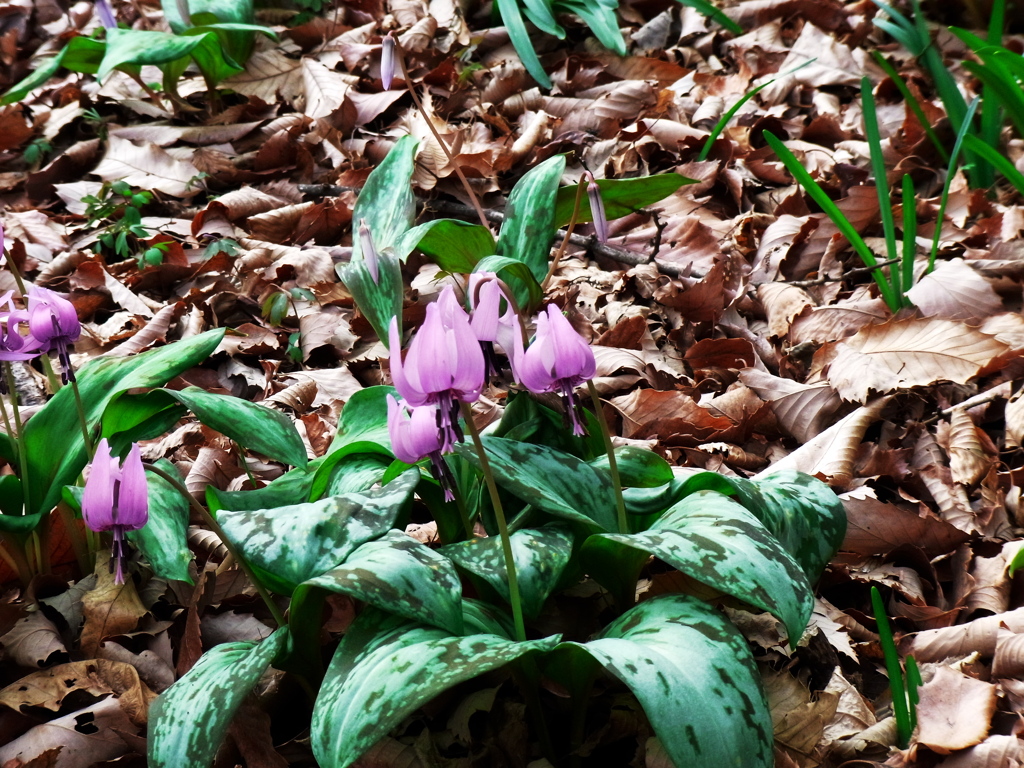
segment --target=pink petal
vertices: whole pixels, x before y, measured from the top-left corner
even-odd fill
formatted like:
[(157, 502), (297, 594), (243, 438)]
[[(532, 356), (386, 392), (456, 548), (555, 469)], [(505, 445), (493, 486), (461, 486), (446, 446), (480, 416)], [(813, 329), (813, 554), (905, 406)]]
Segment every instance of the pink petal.
[(116, 460), (111, 459), (108, 441), (104, 438), (99, 442), (94, 455), (89, 476), (86, 482), (81, 503), (84, 521), (89, 528), (95, 531), (103, 531), (111, 529), (115, 524), (113, 517), (113, 483), (117, 473)]
[(148, 522), (148, 490), (145, 472), (142, 462), (140, 450), (137, 444), (133, 445), (121, 468), (121, 481), (119, 493), (117, 523), (126, 530), (136, 530), (143, 527)]

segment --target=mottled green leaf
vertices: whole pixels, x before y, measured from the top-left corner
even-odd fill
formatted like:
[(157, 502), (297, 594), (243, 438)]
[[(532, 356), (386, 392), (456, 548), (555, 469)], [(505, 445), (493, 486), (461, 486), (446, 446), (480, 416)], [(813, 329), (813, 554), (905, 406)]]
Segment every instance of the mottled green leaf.
[(291, 419), (284, 414), (267, 407), (232, 396), (213, 393), (198, 387), (189, 387), (181, 391), (165, 390), (167, 394), (187, 407), (205, 425), (222, 433), (247, 449), (294, 466), (303, 467), (307, 462), (306, 449)]
[(463, 634), (463, 618), (461, 605), (462, 587), (454, 566), (449, 560), (404, 533), (392, 530), (379, 539), (362, 544), (351, 553), (342, 564), (306, 582), (296, 589), (296, 598), (301, 590), (315, 588), (348, 595), (399, 616), (439, 627), (453, 634)]
[(347, 768), (419, 706), (459, 683), (498, 668), (530, 652), (551, 650), (557, 643), (558, 637), (519, 643), (495, 635), (479, 634), (466, 637), (451, 636), (446, 631), (408, 621), (371, 608), (362, 613), (343, 638), (330, 664), (314, 708), (311, 727), (311, 742), (318, 764), (335, 768)]
[[(188, 567), (193, 557), (187, 541), (187, 533), (190, 511), (188, 502), (177, 489), (155, 474), (146, 472), (149, 506), (149, 518), (144, 528), (126, 533), (127, 540), (141, 552), (142, 556), (149, 562), (155, 575), (163, 579), (176, 580), (192, 583)], [(158, 459), (156, 466), (172, 476), (181, 479), (175, 465), (164, 459)]]
[(308, 501), (314, 475), (311, 462), (306, 468), (298, 468), (291, 470), (262, 488), (242, 491), (222, 491), (209, 484), (206, 489), (206, 499), (210, 510), (216, 514), (220, 509), (235, 510), (259, 510), (299, 504)]
[[(653, 488), (661, 486), (672, 481), (674, 477), (671, 465), (662, 457), (650, 450), (636, 446), (626, 445), (614, 449), (618, 471), (623, 487), (632, 487)], [(607, 454), (603, 454), (587, 463), (596, 468), (610, 473), (610, 467)]]
[(515, 259), (526, 264), (536, 281), (541, 284), (547, 275), (552, 240), (557, 230), (555, 223), (555, 208), (560, 180), (565, 167), (565, 156), (558, 155), (548, 159), (531, 169), (517, 183), (509, 196), (495, 254)]
[[(217, 347), (224, 334), (224, 329), (217, 329), (130, 357), (111, 357), (95, 358), (84, 365), (76, 374), (88, 424), (92, 430), (97, 426), (108, 403), (120, 393), (130, 389), (158, 387), (201, 362)], [(74, 483), (88, 459), (79, 425), (79, 418), (72, 387), (63, 387), (25, 425), (28, 460), (34, 491), (30, 498), (31, 511), (49, 513), (60, 498), (63, 487)], [(55, 445), (61, 445), (61, 451), (52, 450)]]
[[(573, 535), (564, 525), (551, 525), (538, 529), (520, 529), (510, 536), (523, 610), (527, 618), (535, 618), (540, 612), (546, 600), (558, 585), (572, 554)], [(499, 537), (485, 537), (454, 543), (438, 550), (460, 567), (486, 581), (508, 603), (510, 598), (504, 554)]]
[(326, 454), (317, 468), (309, 499), (314, 500), (321, 497), (328, 488), (335, 468), (342, 459), (354, 453), (374, 453), (392, 458), (391, 447), (387, 424), (387, 394), (397, 395), (396, 390), (389, 386), (375, 386), (360, 390), (353, 394), (342, 410), (336, 434)]
[[(625, 179), (598, 179), (597, 182), (605, 209), (606, 219), (611, 220), (626, 216), (658, 202), (674, 193), (683, 185), (693, 183), (694, 180), (675, 173)], [(559, 188), (556, 205), (555, 222), (557, 227), (565, 227), (571, 220), (578, 187), (572, 185)], [(592, 212), (584, 195), (577, 216), (577, 223), (593, 222)]]
[(391, 528), (402, 507), (409, 503), (418, 479), (418, 472), (410, 471), (382, 488), (359, 493), (351, 493), (314, 502), (263, 510), (247, 511), (220, 510), (218, 519), (226, 535), (239, 547), (246, 559), (270, 577), (270, 585), (276, 592), (289, 593), (299, 584), (320, 575), (343, 562), (361, 544), (380, 537)]
[[(374, 329), (382, 343), (387, 347), (389, 343), (388, 329), (393, 318), (397, 319), (400, 332), (402, 327), (402, 305), (404, 294), (404, 284), (399, 260), (390, 248), (378, 251), (378, 275), (375, 281), (364, 260), (360, 259), (337, 265), (336, 270), (339, 277), (353, 297), (357, 306)], [(356, 237), (354, 242), (358, 243), (360, 238)]]
[(589, 537), (581, 551), (583, 568), (601, 583), (618, 593), (635, 585), (638, 573), (621, 571), (620, 547), (626, 547), (652, 554), (673, 567), (702, 583), (773, 614), (786, 625), (793, 646), (801, 636), (813, 609), (813, 594), (804, 572), (780, 544), (753, 515), (732, 499), (712, 491), (701, 491), (678, 502), (647, 531), (634, 534), (603, 534)]
[(495, 252), (496, 243), (491, 232), (479, 224), (472, 224), (454, 219), (436, 219), (419, 225), (407, 231), (395, 247), (396, 255), (404, 262), (412, 250), (420, 250), (443, 270), (454, 273), (471, 273), (478, 261)]
[[(608, 475), (598, 472), (581, 460), (569, 454), (545, 446), (488, 436), (484, 436), (483, 441), (496, 481), (504, 488), (522, 500), (557, 517), (572, 521), (595, 525), (606, 531), (617, 530), (614, 496)], [(459, 454), (479, 468), (479, 459), (473, 446), (462, 444), (455, 448)]]
[(771, 768), (773, 764), (773, 727), (757, 669), (745, 638), (719, 611), (697, 599), (682, 595), (662, 595), (640, 604), (609, 625), (598, 638), (587, 643), (563, 643), (545, 659), (548, 673), (558, 679), (565, 673), (565, 684), (578, 685), (586, 682), (586, 659), (579, 658), (584, 654), (627, 685), (640, 702), (673, 764), (690, 768), (719, 768), (736, 765), (745, 768)]
[(289, 629), (282, 628), (260, 643), (239, 642), (220, 645), (205, 653), (188, 673), (160, 695), (149, 709), (148, 764), (151, 768), (204, 768), (212, 763), (235, 711), (278, 654), (286, 647)]
[(335, 496), (350, 492), (367, 490), (380, 482), (391, 465), (393, 460), (379, 454), (371, 453), (347, 455), (335, 466), (323, 496)]
[[(358, 196), (353, 213), (353, 225), (357, 229), (361, 219), (365, 219), (371, 230), (374, 244), (378, 251), (398, 246), (402, 236), (412, 227), (415, 217), (415, 199), (411, 185), (418, 142), (411, 136), (406, 135), (397, 141), (380, 164), (371, 172)], [(361, 245), (358, 237), (354, 237), (352, 261), (362, 260)]]

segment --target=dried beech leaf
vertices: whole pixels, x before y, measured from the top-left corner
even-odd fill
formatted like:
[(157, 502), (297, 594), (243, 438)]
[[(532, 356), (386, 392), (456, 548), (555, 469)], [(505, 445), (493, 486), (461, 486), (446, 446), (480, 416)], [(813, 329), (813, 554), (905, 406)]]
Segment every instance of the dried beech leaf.
[(1002, 309), (1002, 302), (990, 283), (960, 258), (943, 262), (932, 272), (925, 276), (905, 294), (925, 317), (938, 317), (949, 320), (961, 320), (982, 319), (997, 313)]
[(92, 172), (104, 181), (123, 181), (142, 189), (158, 191), (176, 197), (190, 197), (200, 192), (202, 188), (194, 183), (200, 172), (194, 165), (186, 160), (176, 159), (162, 149), (149, 142), (140, 147), (130, 141), (111, 135), (108, 141), (108, 150), (102, 161)]
[(917, 708), (918, 727), (916, 741), (941, 754), (973, 746), (981, 742), (988, 735), (991, 719), (996, 707), (996, 686), (966, 676), (947, 667), (939, 667), (931, 680), (919, 688), (920, 699)]
[(772, 336), (781, 339), (786, 337), (793, 320), (809, 307), (813, 307), (815, 302), (811, 296), (801, 288), (784, 283), (775, 282), (758, 285), (757, 295), (763, 306), (768, 317), (769, 329)]
[(954, 657), (963, 657), (976, 652), (984, 657), (991, 657), (995, 654), (1000, 626), (1004, 625), (1013, 633), (1024, 633), (1024, 608), (1019, 608), (999, 615), (983, 617), (961, 625), (924, 631), (906, 636), (899, 641), (899, 649), (902, 654), (912, 654), (919, 662), (932, 662)]
[(67, 659), (67, 651), (57, 630), (42, 612), (36, 611), (18, 620), (12, 629), (0, 639), (0, 644), (7, 656), (23, 667), (43, 667), (62, 657)]
[(148, 612), (141, 602), (131, 579), (126, 580), (123, 584), (116, 584), (114, 574), (110, 573), (107, 564), (110, 553), (103, 552), (97, 553), (96, 566), (97, 586), (85, 594), (82, 599), (85, 622), (81, 637), (82, 651), (90, 657), (95, 656), (98, 646), (105, 638), (126, 633), (135, 629), (140, 618)]
[(57, 765), (72, 768), (79, 766), (90, 766), (119, 757), (131, 751), (122, 738), (118, 735), (118, 731), (133, 735), (139, 731), (122, 709), (117, 698), (106, 698), (92, 705), (59, 718), (32, 727), (29, 731), (0, 748), (0, 765), (16, 758), (21, 761), (28, 762), (56, 747), (62, 748)]
[(841, 399), (828, 384), (805, 385), (793, 380), (777, 377), (755, 368), (747, 368), (740, 373), (740, 380), (768, 403), (782, 428), (802, 443), (807, 443), (830, 424), (835, 413), (842, 404)]
[(987, 474), (993, 463), (984, 451), (975, 424), (964, 408), (955, 408), (950, 419), (949, 450), (952, 481), (971, 487), (977, 484)]
[(930, 557), (937, 557), (950, 552), (969, 538), (968, 534), (945, 521), (933, 516), (923, 517), (900, 505), (883, 502), (876, 498), (872, 489), (866, 485), (840, 495), (847, 513), (848, 527), (841, 549), (863, 555), (884, 555), (909, 542), (922, 549)]

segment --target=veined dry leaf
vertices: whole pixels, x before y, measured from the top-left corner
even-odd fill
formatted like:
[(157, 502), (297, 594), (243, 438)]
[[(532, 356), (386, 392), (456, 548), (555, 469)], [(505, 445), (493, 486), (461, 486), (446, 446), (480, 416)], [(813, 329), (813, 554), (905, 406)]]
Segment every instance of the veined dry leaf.
[(923, 432), (914, 447), (913, 464), (918, 470), (918, 475), (935, 502), (943, 519), (961, 530), (970, 533), (981, 532), (964, 487), (953, 482), (951, 473), (942, 450), (931, 433)]
[(166, 661), (153, 651), (148, 649), (136, 654), (114, 641), (109, 640), (100, 644), (97, 654), (98, 659), (121, 663), (132, 666), (137, 672), (140, 680), (153, 692), (157, 694), (161, 693), (176, 681), (175, 671)]
[(248, 96), (254, 96), (269, 104), (274, 104), (279, 96), (292, 105), (303, 92), (303, 61), (289, 58), (283, 54), (279, 48), (274, 47), (254, 52), (246, 63), (245, 71), (224, 81), (223, 86)]
[(934, 662), (953, 657), (964, 657), (976, 652), (983, 657), (993, 657), (996, 651), (1000, 626), (1004, 626), (1014, 633), (1024, 633), (1024, 608), (1020, 608), (998, 615), (986, 616), (961, 625), (928, 630), (904, 636), (899, 642), (899, 649), (902, 654), (911, 654), (920, 662)]
[(1021, 390), (1013, 397), (1008, 402), (1005, 408), (1005, 427), (1007, 436), (1019, 447), (1024, 446), (1024, 390)]
[(171, 324), (184, 307), (183, 302), (176, 302), (165, 306), (156, 313), (146, 324), (129, 339), (106, 353), (107, 356), (129, 356), (149, 349), (157, 342), (166, 340), (166, 336)]
[(840, 549), (863, 555), (884, 555), (909, 542), (924, 550), (928, 557), (933, 558), (950, 552), (969, 538), (968, 534), (940, 518), (930, 516), (923, 517), (901, 506), (880, 501), (870, 487), (862, 486), (840, 495), (847, 513), (848, 523), (846, 536)]
[(66, 649), (57, 630), (41, 611), (34, 611), (17, 621), (12, 629), (0, 638), (0, 643), (6, 655), (21, 667), (42, 667), (59, 659), (68, 658)]
[(834, 742), (841, 740), (862, 732), (877, 722), (872, 704), (844, 677), (838, 665), (833, 671), (831, 679), (824, 690), (839, 697), (835, 715), (826, 726), (817, 754), (826, 754)]
[(202, 190), (194, 181), (200, 172), (191, 162), (174, 158), (164, 150), (152, 144), (139, 147), (126, 139), (110, 136), (106, 155), (92, 173), (105, 181), (123, 181), (142, 189), (156, 191), (176, 197), (191, 197)]
[[(846, 616), (825, 599), (815, 599), (815, 605), (808, 626), (809, 630), (816, 629), (836, 651), (844, 654), (856, 663), (859, 663), (859, 658), (851, 642), (851, 636), (844, 626), (834, 619)], [(870, 723), (874, 722), (873, 716)], [(836, 673), (839, 671), (837, 666)]]
[(775, 741), (805, 756), (810, 754), (822, 736), (825, 727), (835, 715), (839, 700), (839, 695), (823, 691), (814, 695), (787, 671), (766, 670), (761, 673), (772, 718)]
[(248, 218), (247, 225), (251, 235), (255, 239), (273, 243), (286, 243), (291, 242), (295, 234), (295, 229), (303, 214), (314, 207), (317, 203), (310, 201), (279, 207)]
[(907, 320), (893, 320), (884, 324), (864, 327), (844, 341), (827, 343), (814, 355), (815, 370), (826, 370), (827, 379), (844, 399), (864, 403), (871, 392), (886, 393), (901, 388), (928, 386), (940, 381), (964, 384), (1008, 349), (1007, 345), (962, 323), (947, 320), (911, 318)]
[(996, 690), (994, 685), (971, 678), (947, 667), (939, 667), (931, 680), (919, 688), (920, 699), (917, 708), (918, 729), (916, 733), (916, 741), (941, 754), (973, 746), (981, 742), (988, 734), (991, 720), (996, 708)]
[(769, 467), (765, 472), (772, 472), (787, 469), (800, 471), (817, 476), (836, 488), (845, 489), (853, 479), (859, 445), (866, 431), (878, 418), (889, 398), (880, 398), (871, 404), (860, 408), (845, 417), (824, 432)]
[(993, 678), (1019, 678), (1024, 671), (1024, 634), (1012, 632), (1004, 626), (1000, 625), (997, 632), (996, 645), (992, 669)]
[(921, 278), (906, 294), (925, 317), (939, 317), (949, 320), (983, 319), (1002, 311), (1002, 302), (990, 283), (962, 260), (958, 258), (945, 262), (941, 262), (934, 271)]
[(830, 424), (835, 413), (843, 402), (828, 384), (805, 385), (793, 380), (774, 376), (766, 372), (752, 368), (747, 368), (740, 372), (740, 380), (770, 406), (781, 427), (803, 444), (811, 440)]
[(151, 123), (119, 127), (109, 131), (109, 135), (133, 141), (145, 141), (164, 147), (171, 146), (179, 141), (200, 146), (223, 144), (240, 140), (260, 126), (260, 121), (224, 125), (174, 126), (169, 124)]
[(658, 437), (663, 439), (682, 436), (692, 439), (694, 445), (703, 442), (734, 425), (731, 419), (714, 416), (686, 394), (676, 391), (659, 391), (651, 389), (638, 389), (626, 395), (607, 401), (623, 415), (622, 437), (631, 438)]
[(140, 618), (148, 612), (139, 599), (132, 580), (128, 579), (122, 584), (116, 584), (114, 575), (108, 571), (109, 553), (97, 553), (95, 573), (97, 577), (97, 587), (84, 594), (82, 599), (85, 622), (81, 637), (81, 645), (83, 653), (90, 657), (95, 656), (99, 644), (107, 637), (126, 633), (135, 629)]
[(805, 242), (808, 236), (818, 225), (817, 219), (809, 217), (798, 217), (787, 214), (783, 214), (770, 224), (761, 236), (750, 279), (753, 284), (771, 283), (778, 277), (781, 266), (792, 248)]
[(826, 342), (844, 338), (852, 335), (865, 326), (883, 321), (888, 318), (890, 314), (883, 300), (878, 298), (814, 308), (806, 314), (795, 319), (789, 330), (789, 343), (795, 345), (808, 341), (819, 342)]
[[(811, 23), (807, 23), (784, 61), (778, 67), (778, 72), (786, 72), (804, 64), (789, 77), (779, 78), (772, 84), (763, 89), (759, 95), (763, 104), (773, 105), (778, 103), (798, 84), (818, 87), (828, 85), (857, 85), (860, 73), (864, 72), (867, 55), (862, 49), (853, 50), (841, 43), (832, 35), (822, 30)], [(761, 79), (769, 80), (777, 76), (772, 74)], [(753, 85), (760, 84), (754, 80)]]
[(349, 400), (352, 395), (363, 387), (351, 372), (347, 366), (338, 366), (332, 369), (297, 371), (285, 373), (285, 378), (299, 382), (312, 380), (317, 386), (317, 394), (312, 403), (313, 409), (326, 405), (333, 408)]
[(815, 302), (811, 296), (801, 288), (784, 283), (775, 282), (762, 284), (757, 287), (757, 295), (763, 306), (768, 318), (769, 329), (772, 336), (781, 339), (786, 337), (793, 320), (809, 307), (813, 307)]
[(5, 227), (5, 235), (9, 247), (12, 240), (20, 240), (27, 246), (31, 244), (37, 244), (55, 252), (67, 250), (67, 244), (64, 228), (58, 224), (43, 212), (38, 210), (7, 211), (2, 214)]
[(952, 755), (942, 761), (943, 768), (1019, 768), (1024, 762), (1024, 744), (1016, 735), (991, 735), (980, 744)]
[(953, 481), (972, 488), (987, 474), (993, 463), (983, 449), (975, 424), (964, 408), (955, 408), (952, 413), (950, 419), (949, 449), (951, 473)]
[(314, 119), (329, 116), (343, 104), (350, 85), (348, 77), (330, 69), (322, 63), (310, 58), (302, 58), (302, 76), (305, 99), (303, 113)]
[(205, 616), (201, 623), (202, 635), (204, 647), (211, 647), (222, 643), (243, 641), (248, 642), (258, 642), (272, 634), (272, 630), (266, 625), (251, 614), (243, 614), (231, 612)]

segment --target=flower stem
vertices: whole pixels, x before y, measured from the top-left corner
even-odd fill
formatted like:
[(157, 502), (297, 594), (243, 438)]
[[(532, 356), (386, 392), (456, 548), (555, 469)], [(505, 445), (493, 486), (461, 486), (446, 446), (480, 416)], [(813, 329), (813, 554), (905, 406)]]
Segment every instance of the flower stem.
[(158, 467), (148, 463), (145, 468), (164, 480), (181, 493), (191, 506), (207, 524), (219, 537), (227, 550), (253, 584), (268, 609), (279, 626), (285, 626), (287, 622), (266, 588), (255, 574), (247, 561), (228, 537), (214, 517), (193, 495), (184, 485), (181, 481)]
[(87, 452), (91, 458), (94, 453), (94, 447), (89, 432), (84, 406), (76, 379), (71, 379), (70, 383), (73, 391), (81, 430)]
[(521, 642), (526, 640), (525, 624), (523, 616), (516, 570), (509, 532), (499, 494), (479, 432), (473, 421), (471, 408), (466, 402), (460, 402), (461, 407), (466, 426), (472, 437), (480, 462), (481, 469), (489, 492), (497, 523), (503, 550), (509, 587), (510, 599), (516, 631), (516, 639)]
[(33, 571), (28, 561), (25, 546), (14, 533), (6, 532), (0, 532), (0, 539), (4, 543), (2, 559), (11, 564), (22, 582), (26, 588), (32, 579)]
[(3, 363), (4, 373), (11, 402), (16, 433), (16, 438), (19, 460), (19, 475), (22, 485), (25, 514), (30, 514), (33, 509), (30, 494), (31, 486), (28, 475), (28, 468), (27, 453), (19, 410), (16, 385), (10, 363)]
[(473, 539), (473, 525), (470, 520), (467, 508), (460, 489), (457, 484), (452, 489), (453, 494), (459, 513), (461, 521), (467, 540)]
[(560, 246), (554, 256), (548, 271), (544, 279), (541, 284), (542, 289), (546, 290), (569, 243), (572, 235), (573, 230), (577, 222), (582, 199), (583, 191), (586, 182), (584, 177), (582, 177), (578, 185), (572, 215), (566, 229), (566, 233)]
[(600, 426), (603, 440), (608, 457), (612, 484), (616, 499), (617, 517), (619, 532), (623, 534), (629, 533), (621, 482), (609, 428), (603, 410), (600, 398), (592, 380), (587, 382), (588, 391), (595, 409), (595, 414)]

